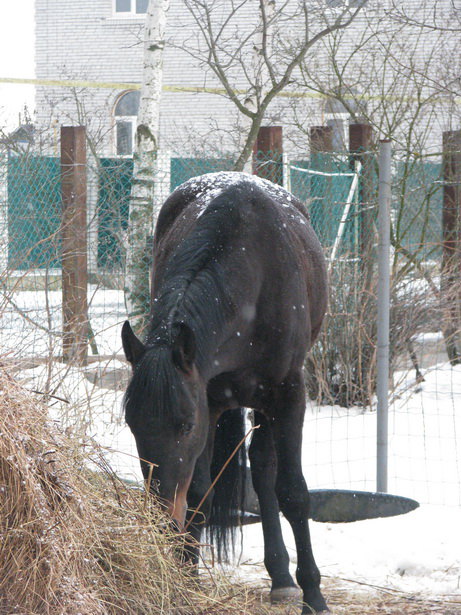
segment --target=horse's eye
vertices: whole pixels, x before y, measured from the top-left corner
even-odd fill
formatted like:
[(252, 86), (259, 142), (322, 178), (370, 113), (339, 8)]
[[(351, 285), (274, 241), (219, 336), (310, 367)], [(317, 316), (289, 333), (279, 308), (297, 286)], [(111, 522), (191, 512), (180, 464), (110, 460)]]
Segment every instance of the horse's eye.
[(193, 430), (194, 426), (194, 423), (182, 423), (179, 428), (180, 433), (182, 436), (186, 436), (190, 434)]

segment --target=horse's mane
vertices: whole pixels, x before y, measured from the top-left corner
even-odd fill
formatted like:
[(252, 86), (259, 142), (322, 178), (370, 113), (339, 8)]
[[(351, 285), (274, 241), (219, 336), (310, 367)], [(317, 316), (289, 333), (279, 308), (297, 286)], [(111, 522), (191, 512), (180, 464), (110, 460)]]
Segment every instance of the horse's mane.
[(151, 323), (146, 342), (146, 351), (136, 367), (134, 375), (127, 389), (124, 400), (125, 409), (143, 407), (149, 399), (156, 415), (165, 416), (174, 421), (181, 418), (174, 415), (174, 411), (179, 409), (178, 396), (180, 376), (172, 360), (172, 347), (178, 323), (186, 323), (194, 332), (197, 349), (197, 363), (199, 367), (205, 361), (209, 346), (222, 328), (227, 315), (232, 311), (232, 302), (224, 284), (224, 278), (220, 263), (220, 256), (228, 244), (239, 216), (234, 191), (232, 197), (224, 192), (212, 200), (198, 220), (194, 229), (173, 252), (166, 265), (158, 295), (154, 300)]
[(164, 345), (158, 345), (147, 349), (140, 361), (135, 368), (134, 376), (128, 386), (123, 401), (127, 422), (134, 418), (129, 415), (130, 409), (135, 414), (139, 413), (140, 409), (146, 406), (146, 400), (149, 400), (149, 406), (157, 416), (175, 421), (180, 418), (173, 412), (180, 407), (179, 401), (180, 379), (179, 373), (173, 366), (171, 359), (171, 349)]
[(194, 229), (173, 252), (166, 265), (162, 278), (162, 282), (154, 301), (150, 330), (147, 337), (147, 345), (154, 345), (160, 342), (170, 344), (175, 334), (175, 325), (181, 322), (186, 323), (193, 331), (196, 339), (199, 365), (205, 359), (208, 345), (221, 329), (226, 318), (232, 310), (232, 301), (226, 288), (220, 258), (236, 229), (239, 215), (235, 186), (231, 195), (226, 191), (213, 199), (197, 221)]

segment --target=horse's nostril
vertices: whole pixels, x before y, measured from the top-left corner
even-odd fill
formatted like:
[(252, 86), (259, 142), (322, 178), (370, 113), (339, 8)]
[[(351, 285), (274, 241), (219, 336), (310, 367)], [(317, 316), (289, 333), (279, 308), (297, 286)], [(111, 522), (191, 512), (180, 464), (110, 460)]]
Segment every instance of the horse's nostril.
[(170, 519), (164, 521), (159, 524), (159, 529), (161, 533), (179, 533), (181, 532), (181, 528), (179, 523), (174, 519)]
[(158, 479), (152, 479), (150, 484), (149, 491), (150, 493), (158, 496), (159, 494), (159, 489), (160, 483)]
[(159, 531), (162, 533), (167, 533), (169, 530), (169, 523), (167, 522), (160, 522), (158, 528), (159, 526)]
[(177, 520), (172, 518), (170, 522), (170, 527), (175, 533), (179, 533), (182, 532), (182, 526)]

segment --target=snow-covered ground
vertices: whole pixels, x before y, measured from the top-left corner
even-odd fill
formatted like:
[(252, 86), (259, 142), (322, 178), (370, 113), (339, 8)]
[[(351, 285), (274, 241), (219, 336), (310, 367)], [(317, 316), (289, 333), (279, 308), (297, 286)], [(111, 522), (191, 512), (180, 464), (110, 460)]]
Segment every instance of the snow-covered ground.
[[(62, 320), (62, 292), (58, 290), (30, 290), (0, 294), (0, 346), (3, 354), (12, 357), (38, 357), (58, 355), (62, 352), (61, 344)], [(88, 290), (89, 317), (100, 355), (109, 355), (121, 350), (120, 325), (125, 318), (123, 293), (115, 290), (102, 289), (94, 285), (89, 285)], [(29, 274), (24, 283), (33, 285), (34, 281)], [(37, 280), (36, 286), (41, 285)], [(17, 283), (21, 284), (20, 278)]]
[[(318, 564), (324, 574), (381, 586), (439, 596), (450, 595), (461, 596), (461, 366), (453, 367), (444, 362), (425, 372), (425, 382), (415, 388), (413, 375), (404, 380), (391, 406), (389, 458), (389, 492), (414, 498), (421, 502), (421, 507), (411, 513), (397, 517), (337, 525), (312, 523), (314, 550)], [(121, 416), (121, 403), (124, 387), (129, 371), (125, 363), (114, 358), (79, 371), (56, 362), (22, 370), (20, 376), (28, 389), (41, 391), (48, 390), (69, 404), (54, 398), (51, 407), (53, 416), (99, 443), (116, 472), (130, 480), (140, 480), (140, 472), (133, 439)], [(315, 488), (344, 488), (370, 490), (375, 489), (376, 443), (376, 415), (374, 411), (308, 404), (304, 430), (303, 465), (309, 486)], [(34, 307), (34, 293), (20, 292), (14, 298), (25, 314), (16, 313), (9, 321), (3, 316), (0, 345), (9, 350), (9, 357), (38, 356), (37, 346), (46, 354), (59, 343), (59, 338), (51, 336), (31, 325), (29, 321), (40, 322), (45, 329), (51, 318), (59, 332), (60, 293), (49, 293), (49, 310), (45, 314)], [(124, 318), (120, 292), (108, 291), (100, 300), (97, 292), (92, 303), (91, 316), (101, 354), (120, 354), (120, 324)], [(244, 547), (240, 555), (241, 569), (246, 577), (268, 578), (262, 564), (262, 537), (260, 524), (244, 527)], [(287, 543), (295, 561), (293, 541), (289, 529), (283, 522)], [(34, 351), (29, 343), (33, 337)]]
[[(435, 597), (458, 596), (461, 603), (461, 510), (457, 508), (423, 505), (418, 509), (405, 515), (345, 524), (331, 524), (310, 522), (315, 558), (322, 574), (328, 576), (375, 586)], [(244, 527), (243, 549), (239, 560), (247, 575), (254, 580), (269, 579), (262, 563), (262, 550), (263, 540), (261, 526), (258, 524)], [(285, 540), (290, 554), (294, 573), (296, 561), (294, 542), (288, 523), (282, 519)]]

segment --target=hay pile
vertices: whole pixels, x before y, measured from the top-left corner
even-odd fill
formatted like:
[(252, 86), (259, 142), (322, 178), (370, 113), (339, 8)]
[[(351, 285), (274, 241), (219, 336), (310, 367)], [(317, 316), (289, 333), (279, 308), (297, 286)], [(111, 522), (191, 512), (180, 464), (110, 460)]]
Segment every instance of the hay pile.
[(50, 424), (45, 408), (11, 378), (3, 374), (0, 378), (0, 611), (2, 615), (17, 613), (24, 615), (40, 614), (93, 615), (170, 613), (179, 615), (202, 613), (213, 614), (254, 612), (243, 590), (224, 586), (215, 580), (200, 586), (188, 576), (175, 559), (178, 537), (160, 530), (161, 513), (140, 491), (128, 488), (109, 472), (88, 471), (88, 454), (82, 454), (82, 449)]

